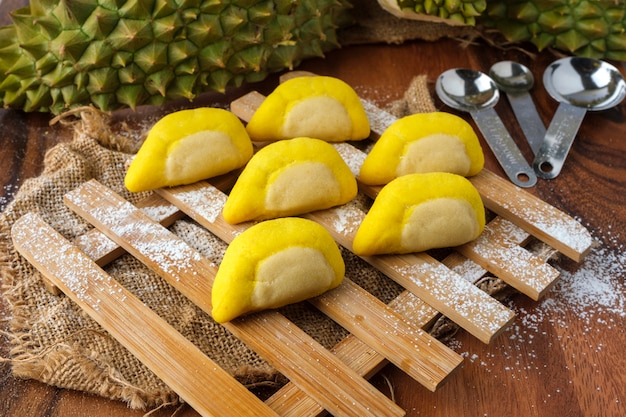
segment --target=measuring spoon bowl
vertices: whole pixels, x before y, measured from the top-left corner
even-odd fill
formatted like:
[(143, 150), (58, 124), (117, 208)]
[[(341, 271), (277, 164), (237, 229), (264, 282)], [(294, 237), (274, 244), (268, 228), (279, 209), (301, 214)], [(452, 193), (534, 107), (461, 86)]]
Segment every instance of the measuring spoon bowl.
[(493, 65), (489, 70), (489, 74), (494, 81), (499, 90), (505, 92), (516, 117), (533, 152), (536, 155), (543, 141), (546, 131), (545, 126), (538, 113), (534, 103), (529, 93), (535, 83), (534, 77), (530, 69), (522, 64), (512, 61), (500, 61)]
[(536, 174), (527, 162), (494, 109), (499, 99), (499, 91), (493, 80), (487, 75), (478, 71), (460, 68), (448, 70), (442, 73), (438, 78), (435, 86), (436, 92), (441, 101), (452, 108), (470, 113), (495, 156), (510, 180), (515, 184), (521, 187), (531, 187), (535, 185), (537, 180)]
[(543, 75), (544, 84), (547, 91), (559, 104), (547, 131), (543, 142), (533, 162), (534, 169), (539, 177), (547, 179), (552, 179), (558, 176), (576, 136), (581, 123), (587, 111), (597, 111), (609, 109), (620, 104), (626, 96), (626, 83), (619, 70), (609, 63), (596, 59), (581, 57), (567, 57), (558, 60), (548, 66)]
[(531, 71), (525, 66), (519, 63), (512, 61), (500, 61), (490, 67), (489, 75), (494, 81), (500, 90), (509, 93), (521, 92), (521, 93), (529, 91), (534, 85), (534, 77)]

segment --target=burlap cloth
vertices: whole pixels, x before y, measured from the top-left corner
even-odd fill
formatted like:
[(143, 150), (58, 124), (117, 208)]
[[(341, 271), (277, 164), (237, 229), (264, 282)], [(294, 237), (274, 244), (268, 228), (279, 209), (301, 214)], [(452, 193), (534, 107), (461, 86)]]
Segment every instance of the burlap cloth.
[[(124, 168), (138, 144), (123, 133), (113, 133), (102, 120), (86, 114), (76, 126), (73, 141), (55, 146), (46, 154), (43, 173), (38, 177), (26, 180), (0, 217), (0, 248), (3, 294), (10, 310), (10, 318), (5, 331), (11, 347), (8, 357), (14, 376), (38, 380), (54, 386), (78, 390), (126, 402), (132, 408), (151, 408), (180, 401), (176, 394), (65, 296), (48, 292), (38, 273), (15, 251), (10, 238), (10, 228), (17, 219), (29, 212), (39, 213), (50, 225), (70, 240), (85, 233), (91, 227), (63, 205), (62, 198), (64, 194), (90, 179), (96, 179), (134, 203), (146, 195), (128, 193), (123, 186)], [(249, 386), (257, 384), (281, 386), (285, 379), (263, 360), (155, 274), (128, 254), (106, 266), (106, 271), (237, 379)], [(305, 303), (282, 309), (285, 315), (329, 349), (346, 336), (346, 331)], [(389, 302), (402, 291), (399, 286), (348, 252), (344, 252), (349, 277), (383, 301)], [(170, 229), (212, 261), (219, 263), (226, 247), (223, 242), (189, 219), (183, 219), (172, 225)], [(377, 26), (380, 33), (376, 36), (369, 8), (361, 10), (366, 16), (351, 36), (362, 41), (396, 41), (414, 36), (397, 32), (407, 29), (416, 30), (414, 22), (398, 24), (400, 20), (379, 12), (380, 18), (390, 20), (387, 24)], [(416, 77), (403, 100), (396, 102), (390, 110), (398, 116), (434, 110), (434, 105), (428, 92), (426, 76)], [(447, 332), (455, 326), (442, 325), (438, 331)]]

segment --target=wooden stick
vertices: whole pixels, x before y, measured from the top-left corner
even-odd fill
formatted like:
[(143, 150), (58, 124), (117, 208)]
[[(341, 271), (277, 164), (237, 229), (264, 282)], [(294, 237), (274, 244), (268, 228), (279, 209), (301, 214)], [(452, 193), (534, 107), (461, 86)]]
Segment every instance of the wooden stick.
[[(432, 391), (436, 390), (444, 381), (460, 364), (462, 359), (438, 341), (424, 333), (421, 329), (410, 324), (384, 304), (355, 284), (346, 276), (342, 285), (318, 298), (309, 300), (318, 308), (353, 334), (364, 341), (405, 372)], [(188, 214), (192, 218), (227, 243), (252, 224), (245, 223), (234, 226), (224, 221), (220, 209), (226, 201), (227, 196), (219, 190), (207, 183), (200, 182), (185, 186), (157, 190), (159, 194)], [(391, 331), (395, 336), (390, 338), (380, 336)], [(512, 318), (512, 312), (507, 318)]]
[(560, 275), (559, 271), (525, 249), (507, 239), (487, 224), (480, 237), (469, 243), (459, 246), (456, 250), (494, 274), (520, 292), (527, 295), (536, 301), (543, 297), (557, 281)]
[(12, 229), (12, 238), (16, 249), (48, 279), (57, 286), (107, 331), (179, 395), (187, 403), (203, 416), (229, 416), (238, 417), (242, 415), (274, 416), (278, 415), (149, 308), (102, 270), (97, 264), (48, 225), (37, 214), (28, 214), (17, 220)]
[[(267, 311), (262, 313), (241, 318), (224, 324), (227, 329), (254, 350), (333, 415), (358, 416), (403, 415), (404, 411), (300, 329), (276, 311)], [(180, 239), (109, 189), (92, 180), (66, 195), (65, 200), (69, 207), (98, 228), (127, 251), (160, 275), (199, 307), (210, 314), (211, 310), (211, 289), (216, 267)]]
[[(126, 252), (124, 249), (111, 240), (98, 229), (95, 228), (87, 233), (76, 238), (73, 242), (84, 251), (92, 259), (100, 266), (105, 266)], [(147, 197), (139, 201), (136, 206), (152, 219), (166, 227), (171, 225), (178, 219), (186, 216), (176, 207), (159, 197), (158, 194), (152, 193)]]
[(590, 232), (577, 221), (563, 212), (552, 206), (535, 196), (511, 184), (503, 178), (483, 168), (483, 171), (470, 179), (481, 195), (485, 205), (488, 209), (512, 222), (525, 230), (540, 240), (546, 243), (574, 261), (579, 262), (584, 258), (595, 244)]

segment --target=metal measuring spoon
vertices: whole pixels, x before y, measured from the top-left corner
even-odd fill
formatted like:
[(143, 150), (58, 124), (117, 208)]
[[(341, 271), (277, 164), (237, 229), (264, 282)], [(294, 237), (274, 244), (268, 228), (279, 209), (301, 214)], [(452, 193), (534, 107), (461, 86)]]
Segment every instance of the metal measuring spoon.
[(547, 68), (543, 76), (544, 85), (549, 94), (560, 103), (547, 131), (542, 145), (533, 163), (537, 176), (547, 179), (555, 178), (560, 172), (567, 155), (585, 115), (588, 110), (598, 111), (611, 108), (619, 104), (626, 95), (626, 84), (620, 72), (613, 66), (605, 62), (595, 59), (579, 57), (567, 57), (556, 61)]
[(451, 69), (441, 74), (436, 81), (436, 92), (440, 99), (449, 106), (458, 110), (469, 112), (510, 180), (515, 184), (521, 187), (530, 187), (536, 184), (537, 179), (536, 174), (524, 158), (522, 154), (493, 108), (499, 100), (499, 92), (493, 80), (484, 73), (469, 69)]
[(538, 113), (529, 92), (534, 85), (534, 78), (532, 72), (525, 66), (519, 63), (512, 61), (499, 61), (490, 68), (489, 74), (501, 91), (505, 92), (516, 117), (533, 152), (536, 155), (544, 139), (546, 131), (545, 126)]

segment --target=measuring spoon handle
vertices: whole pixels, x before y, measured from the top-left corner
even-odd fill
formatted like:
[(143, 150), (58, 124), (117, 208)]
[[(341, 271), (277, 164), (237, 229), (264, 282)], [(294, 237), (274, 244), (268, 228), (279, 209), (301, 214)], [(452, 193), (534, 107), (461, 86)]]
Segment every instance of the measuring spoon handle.
[(546, 179), (554, 179), (560, 172), (587, 110), (583, 107), (574, 106), (566, 103), (560, 103), (549, 126), (542, 144), (533, 162), (533, 165), (537, 176)]
[(537, 177), (534, 171), (525, 159), (496, 112), (493, 108), (478, 110), (470, 113), (501, 166), (511, 181), (515, 185), (526, 188), (534, 186), (537, 181)]
[(535, 156), (538, 152), (542, 144), (546, 133), (546, 128), (538, 113), (531, 96), (526, 92), (521, 93), (507, 93), (507, 98), (510, 104), (526, 138)]

